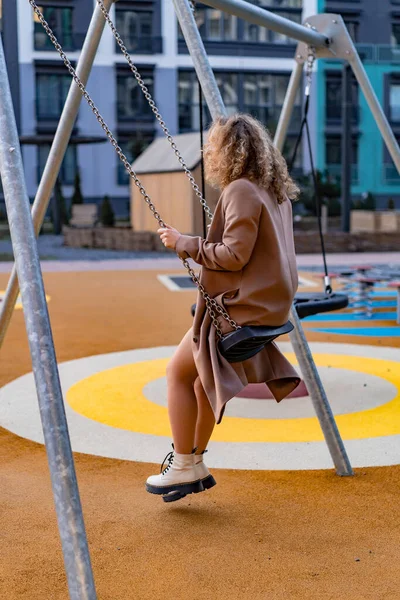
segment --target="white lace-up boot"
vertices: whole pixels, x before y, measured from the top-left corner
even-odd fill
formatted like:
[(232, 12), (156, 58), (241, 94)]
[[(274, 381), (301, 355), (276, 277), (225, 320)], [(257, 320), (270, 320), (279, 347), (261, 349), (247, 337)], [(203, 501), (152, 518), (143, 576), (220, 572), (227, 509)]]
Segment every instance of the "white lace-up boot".
[(210, 473), (207, 466), (205, 464), (203, 459), (205, 454), (209, 450), (204, 450), (201, 454), (195, 455), (195, 464), (197, 472), (197, 476), (200, 477), (202, 485), (203, 485), (204, 489), (209, 489), (215, 486), (216, 482), (214, 478)]
[[(188, 494), (205, 491), (196, 469), (195, 462), (195, 448), (191, 454), (179, 454), (174, 450), (167, 455), (162, 464), (160, 474), (148, 477), (146, 484), (146, 490), (150, 493), (159, 495), (163, 495), (163, 500), (167, 502), (175, 501), (184, 497)], [(163, 469), (165, 461), (169, 461), (167, 467)]]

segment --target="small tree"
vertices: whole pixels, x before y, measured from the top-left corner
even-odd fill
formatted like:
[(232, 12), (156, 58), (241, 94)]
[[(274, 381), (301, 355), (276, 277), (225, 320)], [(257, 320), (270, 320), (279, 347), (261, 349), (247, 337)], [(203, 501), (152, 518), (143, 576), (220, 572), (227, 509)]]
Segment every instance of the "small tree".
[(81, 190), (81, 183), (80, 174), (78, 170), (77, 170), (75, 175), (74, 184), (74, 191), (71, 200), (72, 204), (83, 204), (84, 201), (83, 196)]
[(66, 206), (66, 202), (65, 198), (63, 194), (61, 182), (59, 177), (58, 177), (55, 184), (54, 192), (56, 196), (58, 203), (59, 208), (60, 220), (62, 225), (68, 225), (69, 221), (69, 214)]
[(115, 217), (113, 209), (108, 195), (105, 195), (100, 208), (100, 220), (103, 226), (113, 227), (115, 223)]
[(366, 210), (374, 211), (376, 208), (376, 200), (374, 195), (370, 192), (368, 192), (365, 197), (363, 203), (363, 209)]

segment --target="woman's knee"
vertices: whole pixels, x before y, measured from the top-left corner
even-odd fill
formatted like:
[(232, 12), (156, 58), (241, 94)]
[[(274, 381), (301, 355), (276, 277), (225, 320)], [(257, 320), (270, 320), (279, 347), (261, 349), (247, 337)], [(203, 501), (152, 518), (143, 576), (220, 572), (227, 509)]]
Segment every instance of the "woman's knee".
[(197, 376), (197, 372), (193, 369), (191, 365), (186, 364), (184, 361), (180, 361), (177, 357), (173, 357), (167, 366), (166, 372), (167, 380), (168, 382), (179, 381), (188, 383), (193, 384)]

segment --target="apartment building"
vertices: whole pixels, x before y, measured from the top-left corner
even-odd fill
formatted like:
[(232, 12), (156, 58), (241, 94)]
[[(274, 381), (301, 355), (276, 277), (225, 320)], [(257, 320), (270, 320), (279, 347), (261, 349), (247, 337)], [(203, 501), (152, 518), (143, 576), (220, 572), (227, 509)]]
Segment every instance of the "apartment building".
[[(71, 81), (69, 75), (26, 0), (3, 0), (3, 38), (18, 125), (24, 143), (23, 148), (24, 162), (29, 196), (34, 197), (49, 150), (49, 140), (55, 131)], [(197, 2), (196, 19), (228, 111), (242, 110), (252, 112), (274, 131), (279, 116), (292, 67), (296, 44), (293, 40), (205, 6)], [(112, 6), (111, 15), (146, 84), (173, 134), (199, 130), (199, 99), (197, 82), (189, 55), (175, 16), (172, 0), (119, 0)], [(106, 26), (87, 88), (130, 161), (134, 159), (161, 131), (108, 27)], [(129, 194), (128, 177), (111, 146), (104, 140), (104, 134), (84, 100), (74, 127), (74, 144), (69, 146), (60, 175), (66, 198), (72, 195), (75, 172), (79, 169), (85, 201), (99, 203), (106, 193), (111, 199), (118, 215), (127, 215)], [(72, 63), (76, 65), (96, 0), (39, 0), (42, 11)], [(253, 3), (297, 22), (317, 11), (317, 0), (254, 0)], [(299, 95), (290, 128), (285, 152), (290, 153), (300, 123), (301, 99)], [(297, 167), (302, 168), (302, 158), (299, 154)], [(97, 143), (84, 143), (95, 138)]]
[[(387, 115), (396, 136), (400, 140), (400, 0), (319, 0), (318, 12), (341, 13), (359, 52), (375, 91)], [(355, 199), (369, 192), (375, 197), (377, 206), (383, 208), (395, 205), (400, 209), (400, 178), (385, 146), (367, 105), (354, 80), (352, 86), (353, 107), (352, 112), (352, 193)], [(322, 170), (327, 169), (331, 174), (340, 176), (341, 148), (340, 144), (342, 128), (341, 111), (342, 89), (341, 79), (343, 66), (341, 62), (321, 61), (318, 73), (318, 105), (316, 126), (318, 167)]]

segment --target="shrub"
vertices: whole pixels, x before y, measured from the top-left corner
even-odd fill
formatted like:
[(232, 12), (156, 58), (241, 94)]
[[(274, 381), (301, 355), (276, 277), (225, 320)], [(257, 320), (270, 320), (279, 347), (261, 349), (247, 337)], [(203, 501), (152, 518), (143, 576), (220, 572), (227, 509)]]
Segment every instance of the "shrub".
[(100, 220), (103, 226), (113, 227), (115, 223), (115, 217), (113, 209), (110, 201), (109, 196), (105, 195), (100, 208)]

